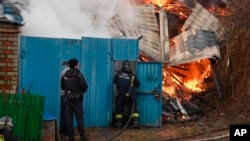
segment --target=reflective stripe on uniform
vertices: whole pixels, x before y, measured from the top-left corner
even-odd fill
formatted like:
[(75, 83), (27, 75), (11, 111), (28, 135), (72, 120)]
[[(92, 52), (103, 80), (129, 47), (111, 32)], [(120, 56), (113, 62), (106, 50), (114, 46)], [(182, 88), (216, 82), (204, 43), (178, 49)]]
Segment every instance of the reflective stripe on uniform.
[(131, 79), (131, 86), (133, 86), (134, 76), (134, 74)]
[[(134, 76), (132, 76), (131, 81), (131, 87), (133, 87)], [(125, 96), (130, 96), (130, 93), (126, 93)]]
[(134, 113), (133, 112), (132, 117), (139, 117), (139, 113)]
[(115, 118), (122, 118), (124, 116), (121, 114), (117, 114), (116, 113)]

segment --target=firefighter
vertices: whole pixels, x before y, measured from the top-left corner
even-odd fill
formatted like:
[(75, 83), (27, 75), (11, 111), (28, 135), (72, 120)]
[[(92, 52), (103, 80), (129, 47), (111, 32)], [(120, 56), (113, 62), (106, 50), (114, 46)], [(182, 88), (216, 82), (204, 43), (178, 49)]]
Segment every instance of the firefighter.
[(86, 136), (83, 118), (84, 113), (83, 108), (83, 98), (84, 94), (88, 88), (88, 86), (84, 76), (80, 71), (79, 68), (79, 64), (77, 59), (73, 58), (68, 61), (68, 65), (70, 69), (65, 72), (61, 79), (61, 88), (65, 93), (64, 110), (66, 130), (69, 135), (69, 141), (74, 141), (74, 137), (73, 118), (75, 114), (78, 129), (80, 136), (80, 140), (82, 141), (89, 140)]
[[(134, 126), (134, 127), (139, 129), (138, 122), (139, 114), (137, 109), (135, 95), (135, 90), (134, 92), (135, 87), (139, 87), (140, 86), (140, 82), (136, 75), (132, 72), (132, 68), (130, 62), (127, 60), (125, 60), (122, 65), (122, 69), (116, 73), (116, 74), (113, 79), (113, 83), (116, 84), (116, 88), (117, 92), (115, 99), (115, 122), (116, 126), (121, 127), (123, 122), (124, 114), (124, 110), (127, 103), (128, 108), (130, 111), (131, 114), (131, 110), (134, 109), (132, 112), (132, 122)], [(134, 104), (134, 108), (133, 108), (133, 104)]]

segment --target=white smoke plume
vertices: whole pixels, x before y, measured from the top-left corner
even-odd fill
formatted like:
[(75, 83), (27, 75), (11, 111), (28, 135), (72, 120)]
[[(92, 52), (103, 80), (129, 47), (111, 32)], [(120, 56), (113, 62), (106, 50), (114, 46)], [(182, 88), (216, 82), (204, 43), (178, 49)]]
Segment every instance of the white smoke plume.
[(24, 26), (21, 27), (21, 35), (30, 36), (46, 37), (65, 38), (80, 38), (84, 36), (93, 37), (111, 37), (110, 32), (108, 26), (110, 21), (112, 17), (118, 14), (126, 21), (132, 22), (133, 16), (131, 5), (128, 0), (16, 0), (23, 5), (21, 9), (21, 14), (24, 19)]

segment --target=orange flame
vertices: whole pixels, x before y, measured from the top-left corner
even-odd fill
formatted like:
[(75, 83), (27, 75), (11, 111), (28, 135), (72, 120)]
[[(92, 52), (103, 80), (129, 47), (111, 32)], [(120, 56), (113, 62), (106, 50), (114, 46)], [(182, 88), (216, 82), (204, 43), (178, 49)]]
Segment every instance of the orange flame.
[[(182, 76), (177, 74), (175, 72), (171, 73), (171, 68), (167, 67), (162, 69), (163, 80), (162, 85), (163, 93), (168, 95), (171, 97), (177, 97), (177, 93), (176, 85), (180, 85), (186, 89), (188, 90), (186, 91), (197, 92), (202, 92), (206, 90), (206, 88), (202, 87), (201, 86), (206, 78), (211, 77), (211, 68), (209, 59), (203, 59), (205, 60), (201, 60), (185, 64), (184, 64), (188, 71), (184, 70), (178, 70), (178, 74), (183, 74)], [(178, 15), (180, 19), (186, 19), (192, 13), (192, 9), (188, 7), (187, 7), (179, 1), (176, 4), (174, 0), (143, 0), (144, 4), (148, 4), (152, 3), (157, 5), (161, 7), (172, 14), (174, 14)], [(225, 8), (218, 7), (211, 5), (207, 10), (212, 13), (218, 15), (224, 16), (230, 14), (230, 12), (226, 11), (225, 12)], [(143, 61), (147, 61), (151, 60), (150, 58), (140, 56)], [(170, 44), (176, 42), (172, 39), (170, 39)], [(191, 94), (184, 97), (187, 98), (191, 98)]]
[(163, 92), (167, 93), (170, 97), (176, 97), (175, 93), (175, 89), (174, 86), (164, 86), (163, 84), (163, 89), (162, 87)]
[[(170, 68), (168, 68), (165, 67), (163, 70), (163, 92), (171, 97), (175, 97), (177, 96), (176, 91), (176, 85), (180, 85), (184, 87), (187, 91), (194, 92), (201, 92), (206, 90), (206, 88), (202, 87), (198, 87), (201, 85), (198, 85), (204, 83), (204, 79), (210, 77), (211, 75), (211, 68), (209, 59), (203, 59), (205, 60), (201, 60), (193, 62), (186, 64), (185, 65), (187, 69), (188, 70), (179, 71), (183, 76), (176, 75), (174, 71), (172, 73), (171, 69), (169, 70), (165, 70)], [(189, 99), (192, 97), (190, 94), (188, 95), (183, 96), (184, 99)]]
[(145, 2), (144, 0), (145, 4), (149, 4), (152, 3), (156, 4), (160, 6), (163, 6), (166, 2), (168, 0), (145, 0)]
[(212, 6), (213, 7), (209, 7), (207, 10), (214, 15), (219, 16), (229, 16), (233, 13), (232, 12), (224, 8), (216, 7), (217, 6)]
[[(181, 1), (175, 2), (175, 0), (144, 0), (143, 2), (144, 4), (148, 4), (152, 3), (157, 5), (161, 7), (165, 10), (171, 12), (169, 13), (173, 13), (177, 15), (182, 19), (186, 19), (190, 15), (192, 11), (190, 7), (186, 7), (186, 4), (182, 3)], [(223, 7), (220, 7), (216, 5), (209, 5), (211, 6), (207, 8), (208, 11), (213, 14), (219, 16), (227, 16), (231, 14), (231, 12), (225, 9), (227, 8)]]

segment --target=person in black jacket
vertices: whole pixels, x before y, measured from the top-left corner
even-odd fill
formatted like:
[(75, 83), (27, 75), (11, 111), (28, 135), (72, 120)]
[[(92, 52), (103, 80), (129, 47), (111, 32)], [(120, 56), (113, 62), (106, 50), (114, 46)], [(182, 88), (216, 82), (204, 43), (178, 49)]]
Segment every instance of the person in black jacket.
[[(136, 75), (133, 73), (131, 67), (132, 69), (130, 62), (127, 60), (123, 62), (121, 71), (117, 72), (113, 79), (113, 83), (116, 84), (116, 88), (117, 92), (115, 99), (115, 122), (116, 126), (120, 127), (122, 125), (123, 121), (124, 111), (126, 103), (130, 112), (131, 114), (131, 110), (134, 109), (132, 112), (132, 121), (135, 128), (139, 128), (138, 123), (138, 119), (139, 115), (136, 104), (135, 93), (135, 87), (139, 87), (140, 86), (140, 82)], [(133, 106), (134, 104), (134, 108)]]
[(83, 141), (88, 140), (86, 136), (83, 118), (84, 113), (83, 108), (83, 98), (84, 94), (88, 88), (88, 86), (84, 76), (80, 71), (79, 68), (79, 61), (75, 58), (68, 60), (68, 65), (70, 69), (65, 72), (61, 79), (61, 88), (65, 93), (66, 99), (64, 104), (65, 108), (65, 123), (67, 130), (68, 135), (69, 133), (69, 141), (74, 141), (74, 136), (73, 119), (74, 115), (75, 115), (77, 123), (77, 127), (80, 135), (80, 140)]

